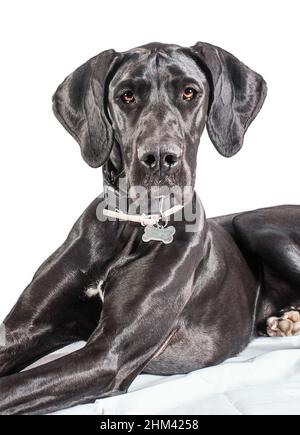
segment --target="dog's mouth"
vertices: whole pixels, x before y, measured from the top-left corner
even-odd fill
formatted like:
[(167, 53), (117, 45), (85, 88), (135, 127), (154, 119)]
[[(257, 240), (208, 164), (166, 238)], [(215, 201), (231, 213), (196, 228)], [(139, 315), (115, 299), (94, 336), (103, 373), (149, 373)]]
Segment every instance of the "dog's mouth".
[(172, 174), (162, 176), (160, 173), (152, 174), (144, 174), (139, 170), (135, 170), (131, 167), (131, 171), (127, 171), (129, 175), (125, 176), (126, 170), (117, 178), (116, 182), (112, 184), (118, 197), (123, 201), (120, 206), (116, 205), (116, 209), (121, 209), (125, 212), (124, 208), (130, 209), (132, 214), (140, 213), (151, 214), (156, 214), (163, 201), (164, 207), (184, 206), (189, 203), (193, 196), (194, 186), (192, 174), (185, 173), (185, 171), (179, 169)]
[(189, 191), (193, 189), (194, 181), (193, 182), (192, 171), (188, 174), (180, 166), (177, 171), (172, 174), (162, 176), (159, 174), (146, 175), (139, 172), (128, 178), (128, 183), (132, 196), (139, 194), (140, 197), (144, 197), (148, 196), (153, 197), (174, 197), (178, 203), (185, 203), (185, 197)]

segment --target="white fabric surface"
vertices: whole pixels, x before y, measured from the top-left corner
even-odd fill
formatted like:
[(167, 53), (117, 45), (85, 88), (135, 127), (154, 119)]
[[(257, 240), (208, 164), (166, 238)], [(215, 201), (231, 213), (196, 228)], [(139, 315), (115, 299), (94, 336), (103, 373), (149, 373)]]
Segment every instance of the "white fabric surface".
[[(196, 371), (186, 375), (165, 376), (141, 375), (135, 380), (127, 394), (99, 400), (92, 404), (76, 406), (53, 414), (114, 414), (128, 415), (133, 414), (183, 414), (212, 415), (227, 414), (232, 415), (287, 414), (295, 414), (300, 415), (300, 336), (287, 338), (259, 338), (255, 340), (238, 356), (228, 360), (220, 365)], [(64, 355), (82, 346), (84, 343), (78, 343), (58, 351), (51, 355), (40, 360), (36, 365)]]

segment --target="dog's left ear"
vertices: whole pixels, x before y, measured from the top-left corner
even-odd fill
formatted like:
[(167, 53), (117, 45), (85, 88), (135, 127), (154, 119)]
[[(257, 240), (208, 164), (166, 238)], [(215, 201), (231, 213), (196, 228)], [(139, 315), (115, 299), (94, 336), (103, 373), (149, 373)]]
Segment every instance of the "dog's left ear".
[(208, 133), (211, 140), (219, 153), (226, 157), (230, 157), (237, 153), (242, 146), (245, 132), (258, 113), (262, 106), (267, 93), (267, 88), (266, 83), (260, 75), (250, 69), (235, 57), (221, 48), (205, 43), (199, 42), (191, 48), (194, 59), (199, 61), (199, 65), (206, 73), (210, 82), (211, 92), (210, 106), (208, 114), (207, 127)]
[(95, 167), (102, 166), (109, 156), (113, 143), (113, 131), (108, 117), (106, 100), (107, 96), (107, 83), (110, 75), (115, 68), (120, 58), (119, 54), (112, 50), (107, 50), (94, 57), (78, 68), (73, 73), (68, 76), (58, 88), (53, 97), (53, 110), (55, 115), (65, 128), (75, 139), (80, 145), (82, 157), (90, 166)]

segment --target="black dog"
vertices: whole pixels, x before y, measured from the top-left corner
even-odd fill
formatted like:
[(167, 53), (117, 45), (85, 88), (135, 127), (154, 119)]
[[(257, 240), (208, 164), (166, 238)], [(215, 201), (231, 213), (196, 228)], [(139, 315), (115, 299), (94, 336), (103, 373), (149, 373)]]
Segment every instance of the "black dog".
[[(190, 200), (194, 208), (200, 207), (193, 232), (186, 232), (186, 221), (169, 217), (176, 231), (172, 244), (165, 244), (160, 241), (143, 242), (143, 227), (138, 223), (118, 220), (98, 221), (96, 210), (107, 200), (102, 196), (94, 201), (76, 223), (66, 241), (40, 268), (4, 322), (5, 344), (0, 347), (0, 413), (5, 414), (24, 414), (45, 413), (125, 392), (139, 372), (162, 374), (184, 373), (218, 363), (240, 352), (256, 334), (291, 335), (298, 332), (298, 310), (289, 308), (300, 304), (300, 206), (284, 206), (207, 220), (195, 194)], [(262, 78), (224, 50), (206, 43), (198, 43), (191, 48), (153, 43), (121, 54), (111, 50), (101, 53), (80, 67), (61, 84), (54, 96), (54, 112), (64, 126), (80, 144), (82, 156), (91, 167), (103, 166), (105, 183), (117, 192), (117, 181), (120, 174), (125, 174), (130, 186), (194, 186), (198, 142), (206, 123), (210, 138), (219, 152), (228, 158), (241, 149), (244, 133), (259, 111), (266, 95), (266, 84)], [(21, 373), (16, 373), (43, 355), (79, 339), (88, 341), (84, 348), (63, 358)]]

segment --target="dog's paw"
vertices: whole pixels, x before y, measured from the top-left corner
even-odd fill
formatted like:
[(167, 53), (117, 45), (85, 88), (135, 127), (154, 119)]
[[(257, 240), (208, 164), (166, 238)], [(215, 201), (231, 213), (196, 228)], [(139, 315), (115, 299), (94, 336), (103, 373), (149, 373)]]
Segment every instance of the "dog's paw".
[(271, 337), (284, 337), (300, 335), (300, 308), (291, 307), (289, 310), (284, 310), (280, 313), (280, 317), (276, 317), (274, 316), (267, 319), (267, 335)]

